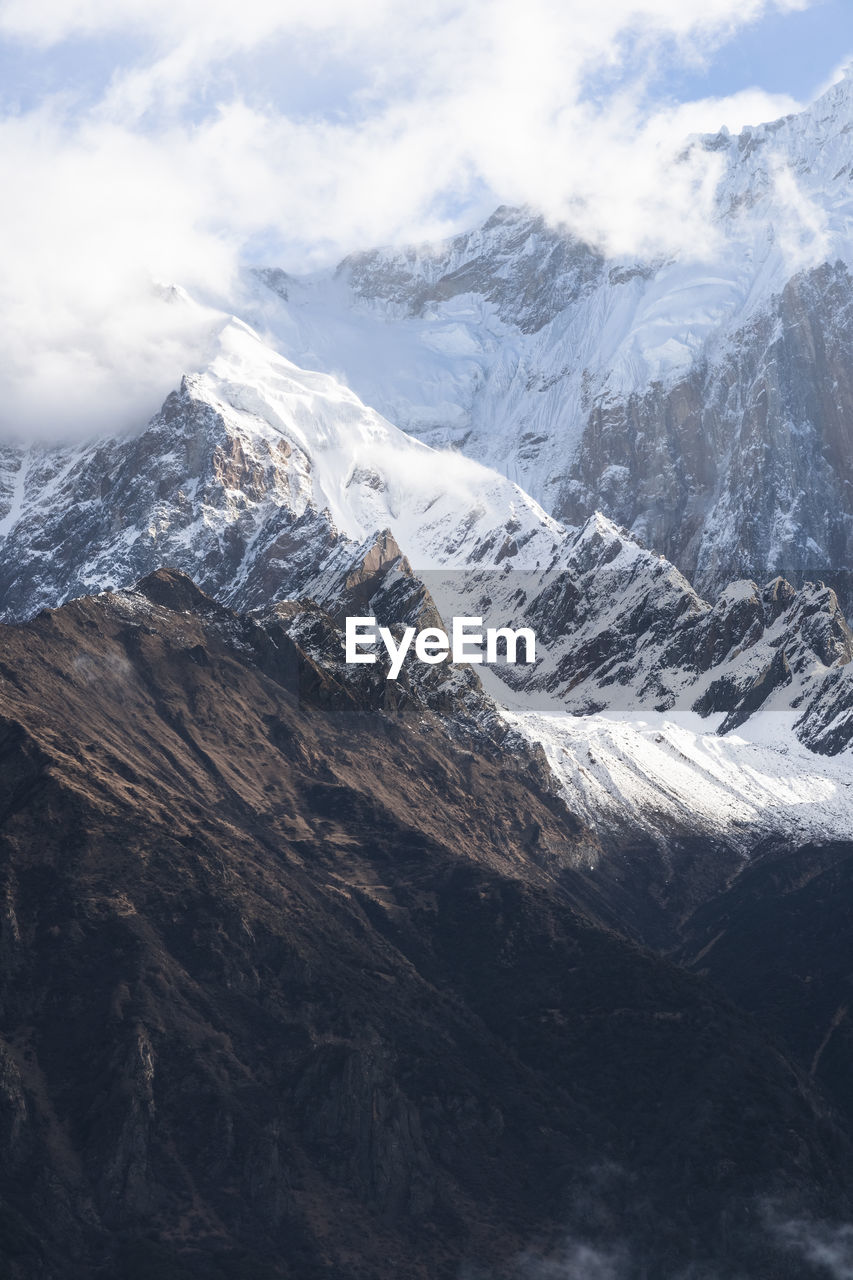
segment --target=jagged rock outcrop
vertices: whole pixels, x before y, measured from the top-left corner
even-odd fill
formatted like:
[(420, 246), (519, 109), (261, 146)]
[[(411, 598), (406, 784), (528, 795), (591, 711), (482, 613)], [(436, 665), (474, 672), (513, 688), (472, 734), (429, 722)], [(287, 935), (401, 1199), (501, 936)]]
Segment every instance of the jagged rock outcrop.
[[(444, 583), (428, 579), (445, 612), (489, 608), (515, 626), (530, 625), (537, 635), (541, 655), (534, 666), (500, 667), (500, 677), (512, 691), (526, 695), (532, 706), (584, 715), (601, 711), (631, 719), (645, 711), (697, 710), (702, 716), (723, 715), (714, 728), (726, 734), (765, 706), (792, 712), (807, 699), (817, 707), (853, 658), (853, 636), (833, 591), (822, 584), (805, 583), (799, 590), (780, 578), (760, 588), (750, 580), (730, 584), (713, 606), (703, 600), (670, 562), (641, 548), (631, 536), (598, 514), (566, 542), (561, 571), (477, 575), (473, 570)], [(814, 718), (788, 716), (805, 745), (810, 745)], [(850, 739), (840, 730), (831, 739), (840, 751)], [(832, 695), (843, 701), (846, 681)]]
[(164, 564), (184, 570), (206, 590), (244, 609), (323, 588), (314, 583), (359, 559), (361, 543), (388, 527), (423, 569), (438, 564), (491, 563), (512, 531), (518, 562), (548, 564), (561, 544), (565, 532), (514, 484), (462, 458), (443, 458), (391, 426), (332, 378), (297, 369), (267, 347), (249, 329), (235, 321), (223, 326), (217, 356), (203, 374), (187, 377), (139, 434), (79, 446), (6, 451), (7, 506), (0, 506), (0, 617), (20, 618), (91, 590), (126, 586)]

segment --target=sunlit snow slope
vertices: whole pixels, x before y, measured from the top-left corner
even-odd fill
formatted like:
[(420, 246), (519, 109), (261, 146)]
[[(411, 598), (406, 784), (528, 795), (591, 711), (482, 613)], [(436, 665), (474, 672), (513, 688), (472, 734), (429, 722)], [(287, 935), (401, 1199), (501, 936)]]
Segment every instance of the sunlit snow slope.
[(418, 567), (500, 563), (510, 542), (517, 564), (551, 564), (566, 532), (512, 482), (464, 456), (437, 452), (399, 431), (329, 375), (303, 371), (264, 345), (245, 324), (231, 320), (219, 332), (208, 368), (187, 378), (141, 433), (77, 446), (4, 450), (0, 457), (6, 496), (0, 499), (0, 597), (5, 617), (20, 617), (88, 591), (127, 585), (164, 563), (187, 571), (206, 588), (241, 608), (304, 592), (335, 548), (341, 553), (380, 530), (390, 529)]
[(664, 261), (612, 260), (527, 211), (502, 208), (481, 227), (444, 244), (353, 254), (333, 272), (296, 280), (273, 268), (255, 275), (252, 315), (300, 365), (340, 372), (363, 399), (400, 426), (432, 444), (452, 444), (517, 481), (558, 518), (577, 524), (599, 509), (665, 554), (709, 595), (738, 576), (830, 577), (853, 608), (847, 567), (853, 555), (853, 374), (848, 354), (853, 344), (853, 141), (853, 80), (849, 75), (802, 114), (730, 136), (726, 131), (691, 142), (719, 172), (716, 215), (706, 244)]

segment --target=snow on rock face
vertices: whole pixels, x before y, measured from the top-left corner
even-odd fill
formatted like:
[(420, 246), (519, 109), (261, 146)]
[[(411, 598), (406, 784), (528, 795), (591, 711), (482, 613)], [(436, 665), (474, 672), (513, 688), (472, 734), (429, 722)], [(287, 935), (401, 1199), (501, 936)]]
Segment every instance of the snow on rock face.
[(188, 376), (140, 435), (57, 449), (6, 450), (0, 461), (0, 594), (5, 618), (21, 617), (93, 590), (125, 586), (164, 564), (185, 570), (208, 591), (241, 608), (301, 593), (332, 554), (346, 555), (366, 536), (390, 528), (417, 565), (490, 563), (511, 535), (520, 564), (549, 563), (566, 534), (516, 485), (463, 456), (438, 454), (394, 428), (333, 378), (301, 370), (267, 348), (251, 330), (236, 320), (223, 328), (216, 356), (203, 374)]
[[(683, 567), (701, 590), (713, 593), (735, 576), (767, 577), (780, 573), (800, 581), (817, 576), (835, 582), (849, 610), (853, 600), (847, 567), (853, 552), (853, 514), (850, 497), (853, 474), (853, 370), (849, 357), (853, 336), (853, 280), (846, 265), (839, 262), (796, 275), (767, 307), (674, 382), (657, 384), (624, 398), (604, 397), (592, 407), (588, 426), (554, 507), (567, 519), (575, 519), (601, 496), (603, 508)], [(600, 481), (616, 460), (626, 463), (628, 473), (618, 488)]]
[(273, 352), (247, 327), (235, 321), (223, 330), (219, 354), (191, 391), (216, 411), (234, 438), (268, 437), (287, 448), (288, 503), (300, 514), (308, 507), (327, 512), (338, 533), (356, 541), (379, 529), (389, 528), (417, 566), (427, 568), (450, 561), (461, 564), (486, 558), (498, 549), (495, 531), (507, 526), (520, 535), (523, 560), (532, 564), (547, 555), (552, 557), (563, 536), (563, 529), (517, 486), (465, 456), (435, 452), (398, 429), (361, 403), (355, 394), (327, 375), (303, 371)]
[[(815, 690), (829, 672), (853, 657), (851, 638), (832, 591), (822, 587), (736, 582), (711, 607), (672, 564), (598, 513), (576, 530), (559, 525), (513, 482), (460, 454), (433, 450), (391, 425), (330, 375), (302, 370), (270, 349), (244, 323), (226, 323), (208, 368), (185, 379), (142, 433), (73, 448), (6, 450), (0, 462), (5, 511), (0, 528), (0, 589), (5, 617), (13, 619), (105, 587), (125, 587), (164, 565), (181, 569), (211, 594), (238, 609), (265, 608), (283, 599), (310, 596), (333, 616), (370, 609), (401, 625), (433, 610), (435, 617), (482, 616), (487, 625), (533, 628), (540, 648), (537, 664), (501, 667), (502, 696), (524, 696), (563, 714), (609, 711), (629, 716), (681, 708), (721, 718), (724, 733), (771, 705), (802, 706), (797, 732), (831, 752), (847, 746), (846, 720), (828, 731), (814, 708)], [(832, 696), (843, 704), (846, 683)]]
[[(408, 698), (442, 716), (448, 730), (474, 726), (498, 749), (511, 750), (517, 734), (542, 745), (572, 808), (642, 827), (685, 831), (700, 794), (701, 826), (712, 832), (759, 829), (773, 805), (794, 830), (804, 795), (836, 795), (836, 761), (802, 766), (804, 743), (827, 755), (847, 754), (853, 735), (853, 690), (848, 675), (853, 643), (832, 591), (818, 585), (733, 583), (712, 607), (673, 565), (599, 513), (578, 528), (563, 528), (507, 478), (461, 455), (436, 452), (392, 426), (330, 375), (306, 372), (272, 351), (244, 324), (226, 325), (207, 370), (188, 377), (140, 434), (71, 448), (6, 450), (0, 456), (0, 590), (6, 619), (107, 587), (124, 588), (165, 565), (182, 570), (209, 593), (240, 610), (260, 609), (322, 666), (341, 671), (340, 626), (345, 614), (364, 613), (391, 627), (436, 625), (456, 615), (483, 615), (486, 625), (534, 628), (541, 656), (535, 666), (408, 668), (393, 690), (374, 678), (373, 694), (396, 707)], [(780, 725), (775, 745), (763, 743), (761, 759), (741, 744), (744, 734), (760, 735), (769, 718)], [(693, 727), (685, 765), (674, 729), (686, 716)], [(772, 752), (789, 752), (798, 761), (789, 778), (780, 754), (774, 791)], [(665, 749), (642, 727), (661, 724)]]
[[(523, 333), (536, 333), (565, 308), (592, 293), (603, 274), (604, 259), (586, 244), (548, 228), (542, 217), (532, 217), (504, 205), (478, 230), (455, 237), (446, 246), (404, 249), (396, 252), (370, 251), (350, 256), (339, 265), (336, 274), (346, 280), (354, 295), (370, 308), (379, 300), (403, 315), (424, 315), (436, 305), (475, 293), (491, 303), (500, 319), (518, 326)], [(464, 328), (458, 326), (456, 343), (433, 336), (433, 346), (450, 354), (458, 353)], [(462, 349), (477, 350), (470, 340), (465, 341)]]
[(364, 253), (345, 260), (334, 274), (282, 282), (266, 273), (257, 301), (258, 313), (293, 359), (315, 367), (343, 370), (349, 384), (395, 423), (432, 444), (452, 444), (517, 481), (559, 519), (577, 525), (599, 508), (688, 572), (698, 589), (713, 596), (734, 576), (822, 578), (836, 584), (846, 608), (853, 608), (853, 586), (843, 574), (853, 555), (853, 368), (848, 357), (853, 343), (853, 181), (853, 78), (849, 75), (803, 113), (765, 126), (693, 140), (720, 165), (715, 236), (703, 255), (655, 262), (609, 260), (525, 210), (501, 209), (479, 229), (438, 246)]
[[(772, 709), (788, 712), (788, 730), (809, 744), (816, 722), (793, 713), (806, 702), (818, 704), (823, 683), (853, 660), (853, 637), (832, 590), (809, 582), (798, 590), (779, 578), (760, 588), (751, 580), (732, 583), (711, 607), (669, 562), (639, 546), (630, 535), (598, 513), (568, 539), (557, 566), (544, 571), (468, 571), (449, 576), (426, 574), (431, 593), (445, 615), (462, 612), (488, 616), (504, 625), (533, 628), (537, 640), (536, 664), (499, 665), (488, 688), (508, 705), (538, 709), (549, 715), (604, 713), (630, 720), (650, 713), (691, 712), (714, 718), (713, 729), (724, 735), (744, 724), (755, 713)], [(841, 750), (853, 738), (853, 721), (849, 732), (839, 729), (825, 750)]]
[(803, 709), (795, 728), (799, 737), (814, 751), (829, 755), (835, 755), (849, 748), (853, 738), (853, 670), (849, 666), (831, 671), (823, 681), (816, 683), (804, 692), (797, 705)]
[(608, 714), (580, 717), (514, 708), (504, 713), (513, 729), (543, 748), (571, 811), (615, 841), (638, 830), (655, 840), (677, 841), (687, 833), (717, 837), (748, 854), (756, 843), (778, 834), (799, 841), (849, 838), (853, 809), (853, 784), (849, 756), (822, 760), (790, 734), (791, 716), (769, 713), (755, 717), (741, 731), (722, 737), (708, 732), (706, 723), (690, 713), (649, 714), (628, 720)]

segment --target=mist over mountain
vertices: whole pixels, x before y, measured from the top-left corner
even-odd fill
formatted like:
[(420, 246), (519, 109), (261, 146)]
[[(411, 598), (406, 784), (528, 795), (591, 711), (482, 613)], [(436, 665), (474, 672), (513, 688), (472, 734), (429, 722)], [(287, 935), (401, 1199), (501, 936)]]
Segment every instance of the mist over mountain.
[[(766, 16), (799, 10), (807, 0), (613, 0), (595, 12), (579, 0), (533, 0), (523, 14), (505, 0), (431, 0), (414, 10), (380, 0), (356, 7), (338, 0), (248, 0), (239, 8), (214, 0), (200, 14), (198, 0), (105, 3), (101, 0), (66, 9), (50, 0), (5, 0), (0, 8), (0, 165), (9, 177), (0, 211), (0, 238), (11, 246), (0, 283), (0, 438), (59, 440), (142, 425), (180, 374), (204, 364), (204, 334), (156, 305), (150, 289), (178, 285), (214, 311), (241, 314), (239, 265), (270, 261), (297, 271), (331, 264), (354, 249), (440, 237), (481, 221), (500, 203), (531, 203), (554, 221), (569, 217), (577, 234), (629, 252), (671, 252), (706, 234), (718, 166), (710, 152), (673, 165), (689, 132), (772, 118), (796, 106), (796, 97), (745, 86), (733, 93), (689, 94), (678, 104), (654, 91), (663, 64), (704, 61), (741, 30)], [(813, 91), (798, 75), (795, 92)]]
[(296, 362), (341, 372), (358, 394), (400, 426), (433, 445), (452, 445), (516, 480), (558, 519), (577, 525), (598, 509), (673, 561), (702, 593), (713, 596), (736, 577), (823, 579), (836, 586), (850, 609), (851, 512), (851, 395), (849, 362), (853, 245), (850, 234), (853, 76), (849, 73), (802, 113), (731, 136), (727, 131), (693, 140), (683, 154), (711, 153), (722, 167), (710, 226), (692, 247), (655, 259), (611, 257), (524, 209), (502, 208), (480, 228), (441, 245), (366, 252), (344, 260), (335, 272), (302, 279), (260, 271), (259, 315)]
[[(678, 163), (717, 175), (709, 235), (664, 254), (621, 256), (531, 209), (502, 206), (479, 227), (440, 244), (351, 254), (336, 268), (297, 278), (272, 262), (244, 275), (232, 316), (168, 288), (155, 300), (184, 367), (162, 387), (161, 346), (128, 363), (126, 412), (116, 416), (113, 373), (80, 389), (104, 393), (85, 438), (3, 440), (0, 462), (0, 1268), (11, 1280), (328, 1278), (375, 1280), (778, 1280), (846, 1274), (853, 1207), (849, 992), (853, 726), (851, 340), (853, 78), (849, 74), (803, 112), (757, 128), (693, 138)], [(347, 662), (344, 628), (349, 618), (373, 618), (392, 640), (464, 618), (536, 633), (536, 661), (440, 662)], [(150, 419), (137, 408), (157, 387), (164, 400)]]

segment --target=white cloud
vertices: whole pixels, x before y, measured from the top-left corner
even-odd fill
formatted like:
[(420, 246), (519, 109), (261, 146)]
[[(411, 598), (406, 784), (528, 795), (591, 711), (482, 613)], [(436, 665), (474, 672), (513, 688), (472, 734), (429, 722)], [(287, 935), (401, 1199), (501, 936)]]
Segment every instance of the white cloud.
[[(806, 8), (810, 0), (530, 0), (428, 0), (416, 7), (389, 0), (240, 0), (1, 0), (0, 35), (22, 48), (44, 48), (74, 37), (85, 60), (87, 37), (120, 36), (126, 53), (99, 101), (76, 107), (68, 85), (31, 111), (0, 119), (0, 161), (7, 180), (0, 212), (0, 237), (15, 249), (0, 289), (0, 341), (6, 354), (0, 396), (4, 428), (55, 430), (139, 419), (198, 354), (198, 325), (175, 307), (163, 338), (163, 309), (145, 292), (150, 279), (176, 280), (196, 295), (224, 304), (241, 254), (254, 239), (272, 238), (290, 267), (335, 259), (353, 247), (440, 235), (500, 202), (534, 204), (616, 251), (654, 252), (702, 240), (713, 193), (714, 156), (672, 163), (686, 132), (774, 117), (797, 104), (756, 91), (726, 100), (662, 106), (651, 99), (648, 85), (661, 57), (698, 61), (737, 27), (769, 10)], [(347, 82), (339, 97), (302, 107), (286, 95), (295, 71), (306, 85), (331, 73)], [(252, 76), (253, 59), (281, 58), (281, 94), (268, 74), (261, 91)]]
[(820, 1267), (823, 1274), (836, 1280), (853, 1280), (853, 1226), (818, 1221), (804, 1217), (789, 1219), (784, 1218), (777, 1206), (765, 1205), (765, 1226), (773, 1236), (793, 1254), (798, 1254), (812, 1264)]

